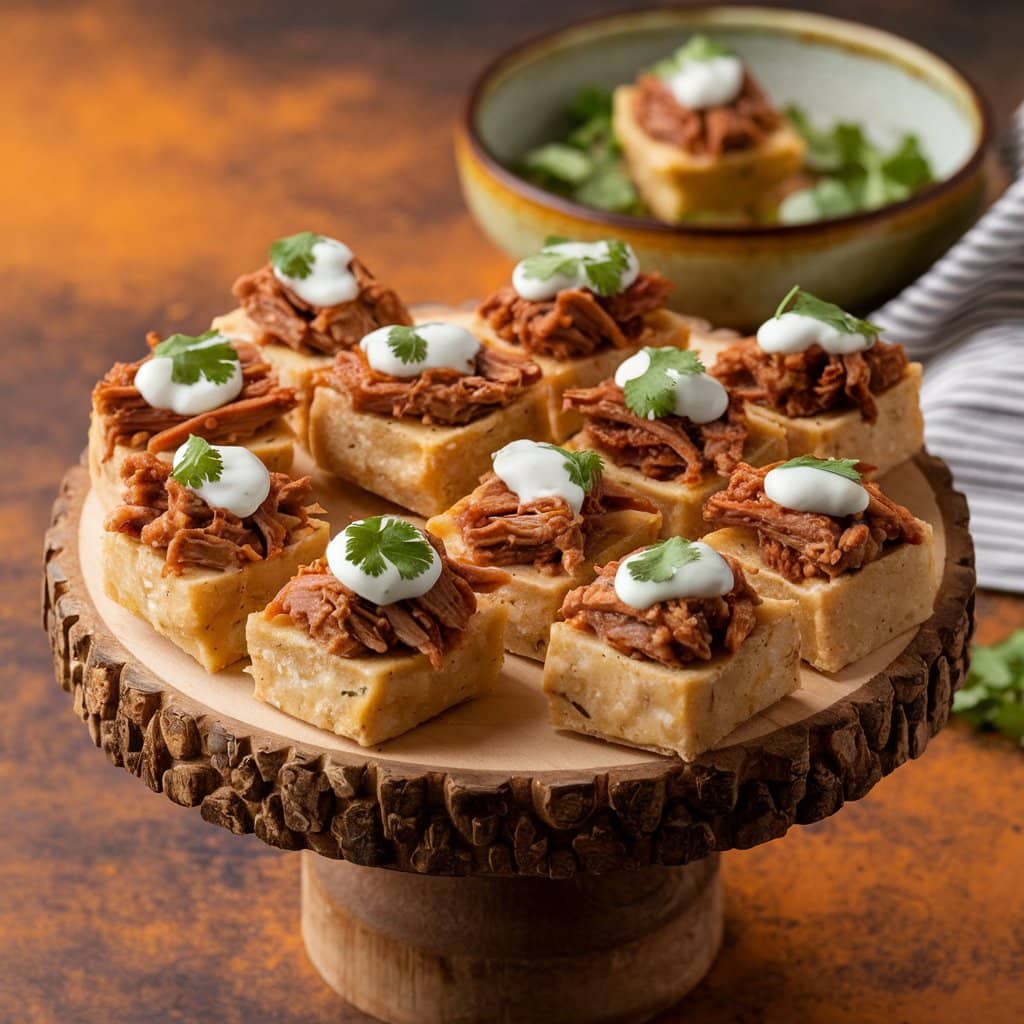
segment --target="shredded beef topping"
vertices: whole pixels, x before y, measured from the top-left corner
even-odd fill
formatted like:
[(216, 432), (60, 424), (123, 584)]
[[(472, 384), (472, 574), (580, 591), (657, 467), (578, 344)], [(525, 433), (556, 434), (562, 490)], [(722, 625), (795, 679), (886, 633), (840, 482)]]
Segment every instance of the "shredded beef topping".
[(587, 443), (609, 457), (616, 465), (636, 467), (648, 478), (693, 483), (699, 481), (705, 470), (710, 469), (722, 476), (727, 476), (741, 459), (747, 434), (747, 422), (739, 399), (731, 395), (729, 408), (723, 417), (705, 424), (695, 424), (687, 418), (673, 415), (650, 419), (636, 415), (626, 405), (623, 389), (610, 379), (593, 388), (567, 390), (564, 394), (564, 408), (578, 410), (584, 417)]
[(270, 493), (253, 515), (243, 519), (226, 510), (212, 507), (170, 476), (170, 465), (146, 451), (130, 455), (122, 465), (121, 475), (125, 485), (124, 502), (110, 513), (105, 524), (107, 530), (124, 533), (147, 545), (166, 551), (163, 573), (179, 575), (189, 566), (224, 570), (276, 556), (308, 530), (310, 516), (324, 511), (312, 501), (310, 477), (295, 479), (280, 473), (271, 473)]
[[(109, 460), (118, 444), (134, 448), (146, 447), (152, 453), (175, 449), (185, 442), (190, 434), (196, 434), (211, 443), (236, 444), (250, 438), (277, 418), (295, 407), (296, 397), (293, 389), (280, 386), (268, 363), (263, 361), (255, 345), (234, 340), (232, 344), (239, 355), (243, 377), (243, 389), (235, 400), (211, 411), (194, 416), (181, 415), (171, 410), (154, 408), (147, 403), (134, 383), (139, 367), (151, 357), (131, 363), (116, 363), (95, 387), (92, 394), (93, 408), (102, 419), (106, 445), (104, 458)], [(151, 331), (146, 341), (152, 349), (161, 339)]]
[(734, 587), (723, 597), (675, 599), (660, 602), (645, 610), (635, 609), (619, 600), (614, 589), (614, 578), (620, 562), (612, 562), (602, 568), (594, 581), (571, 591), (563, 602), (562, 613), (568, 624), (579, 630), (591, 632), (622, 653), (636, 659), (648, 659), (669, 666), (677, 666), (698, 660), (705, 661), (722, 652), (734, 653), (756, 626), (755, 607), (761, 602), (749, 585), (740, 566), (728, 556), (723, 556), (733, 571)]
[(632, 509), (653, 513), (656, 509), (650, 502), (608, 482), (597, 473), (593, 487), (586, 495), (579, 514), (575, 514), (567, 503), (559, 497), (548, 497), (522, 503), (500, 478), (491, 474), (473, 493), (455, 518), (469, 557), (474, 564), (495, 566), (530, 565), (553, 576), (563, 571), (570, 572), (583, 562), (586, 541), (594, 526), (595, 518), (612, 511)]
[[(748, 527), (756, 530), (761, 557), (766, 565), (796, 583), (811, 578), (831, 579), (876, 560), (889, 548), (900, 543), (921, 544), (926, 537), (922, 526), (905, 507), (898, 505), (885, 496), (874, 482), (864, 482), (870, 501), (864, 512), (844, 517), (836, 517), (787, 509), (768, 498), (764, 490), (764, 479), (771, 466), (757, 469), (742, 462), (734, 472), (726, 489), (711, 496), (705, 504), (704, 518), (716, 527)], [(861, 464), (861, 472), (869, 469)]]
[(878, 413), (874, 395), (888, 389), (904, 376), (909, 361), (902, 346), (878, 340), (864, 351), (841, 355), (830, 354), (816, 344), (802, 353), (784, 354), (764, 352), (754, 339), (745, 339), (721, 352), (710, 372), (728, 388), (747, 400), (769, 407), (787, 416), (810, 416), (835, 409), (858, 408), (864, 421), (875, 423)]
[(512, 404), (541, 379), (542, 371), (534, 362), (504, 355), (481, 346), (473, 374), (463, 374), (451, 368), (429, 369), (415, 377), (403, 378), (383, 374), (370, 367), (363, 352), (356, 350), (338, 353), (334, 365), (318, 375), (318, 384), (349, 392), (355, 410), (397, 418), (415, 418), (426, 424), (462, 425)]
[(718, 157), (727, 152), (753, 148), (781, 126), (783, 120), (750, 75), (746, 73), (739, 96), (729, 104), (697, 110), (681, 105), (663, 81), (655, 75), (645, 75), (639, 79), (634, 98), (634, 117), (646, 134), (658, 140), (680, 148), (693, 155)]
[(413, 321), (405, 305), (393, 290), (381, 284), (358, 259), (352, 259), (351, 268), (360, 290), (356, 299), (326, 307), (314, 306), (304, 301), (276, 277), (269, 263), (257, 271), (238, 277), (232, 290), (247, 314), (263, 332), (267, 339), (285, 344), (298, 351), (332, 354), (352, 347), (375, 328), (392, 324), (411, 325)]
[(589, 355), (607, 348), (621, 348), (640, 343), (645, 329), (645, 316), (665, 306), (672, 284), (659, 273), (641, 273), (629, 287), (612, 296), (602, 296), (586, 289), (564, 289), (553, 300), (533, 301), (522, 299), (511, 284), (500, 287), (479, 306), (478, 313), (504, 341), (521, 346), (529, 354), (544, 355), (563, 360)]
[(363, 598), (347, 587), (329, 571), (326, 561), (321, 559), (299, 570), (299, 574), (286, 584), (266, 609), (265, 616), (287, 615), (295, 625), (331, 653), (342, 657), (353, 658), (410, 648), (426, 655), (435, 669), (440, 668), (445, 653), (459, 643), (477, 606), (474, 591), (485, 592), (507, 582), (507, 573), (467, 566), (448, 559), (441, 544), (427, 533), (442, 562), (442, 572), (434, 586), (423, 596), (386, 605), (377, 605)]

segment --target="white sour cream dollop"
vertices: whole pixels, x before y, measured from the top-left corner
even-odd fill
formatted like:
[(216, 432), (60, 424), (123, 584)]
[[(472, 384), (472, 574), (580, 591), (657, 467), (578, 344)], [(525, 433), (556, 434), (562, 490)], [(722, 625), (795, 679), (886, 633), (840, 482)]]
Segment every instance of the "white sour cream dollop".
[(417, 325), (414, 330), (427, 343), (427, 352), (423, 360), (405, 363), (393, 351), (389, 341), (391, 326), (381, 327), (366, 335), (360, 342), (360, 347), (366, 355), (369, 365), (378, 372), (401, 378), (417, 376), (427, 369), (450, 368), (468, 375), (475, 371), (475, 361), (480, 349), (480, 341), (470, 332), (459, 325), (442, 322), (431, 322)]
[[(512, 276), (513, 287), (519, 296), (528, 301), (542, 301), (553, 298), (562, 290), (577, 288), (592, 288), (584, 272), (582, 262), (577, 264), (576, 271), (571, 274), (557, 273), (543, 280), (530, 276), (524, 268), (524, 260), (515, 265)], [(594, 243), (566, 242), (544, 247), (544, 252), (555, 252), (582, 259), (603, 260), (608, 259), (608, 241), (599, 241)], [(639, 273), (639, 264), (633, 248), (626, 245), (628, 264), (620, 277), (617, 292), (623, 291), (635, 281)]]
[[(240, 363), (236, 362), (230, 377), (224, 383), (214, 383), (202, 375), (192, 384), (177, 383), (172, 380), (173, 361), (170, 357), (154, 355), (140, 366), (135, 377), (135, 384), (146, 403), (154, 408), (171, 410), (179, 415), (194, 416), (217, 409), (238, 397), (244, 384)], [(194, 347), (205, 348), (226, 343), (229, 339), (219, 333)]]
[(769, 471), (765, 476), (764, 485), (766, 496), (783, 507), (797, 511), (814, 513), (837, 517), (852, 515), (864, 511), (869, 501), (868, 492), (861, 484), (832, 472), (809, 466), (778, 467)]
[(734, 586), (733, 571), (719, 553), (705, 543), (697, 541), (691, 546), (698, 551), (698, 557), (675, 570), (671, 578), (663, 582), (646, 581), (634, 579), (629, 570), (629, 564), (644, 553), (640, 552), (623, 559), (617, 570), (614, 581), (615, 594), (624, 604), (639, 610), (644, 610), (662, 601), (685, 598), (707, 598), (721, 596), (729, 592)]
[(524, 439), (510, 442), (493, 455), (493, 468), (495, 473), (518, 498), (522, 504), (546, 497), (557, 497), (563, 499), (576, 515), (580, 512), (585, 496), (584, 489), (571, 480), (567, 469), (565, 456), (551, 446), (529, 440)]
[(688, 60), (675, 72), (664, 81), (678, 103), (690, 109), (697, 110), (726, 105), (736, 99), (742, 88), (744, 76), (744, 65), (738, 57), (722, 55), (705, 60)]
[[(224, 509), (242, 518), (250, 516), (256, 511), (267, 497), (270, 489), (270, 474), (266, 466), (249, 449), (238, 446), (214, 446), (212, 448), (220, 454), (223, 468), (220, 479), (216, 481), (207, 481), (199, 486), (188, 488), (211, 507)], [(182, 445), (177, 450), (173, 458), (173, 467), (178, 466), (186, 446)]]
[[(720, 418), (728, 409), (729, 397), (725, 387), (716, 379), (705, 373), (687, 374), (668, 369), (666, 374), (674, 382), (675, 398), (674, 414), (686, 417), (696, 424), (704, 424)], [(629, 381), (642, 376), (648, 369), (652, 358), (645, 348), (623, 361), (616, 370), (614, 380), (617, 385), (624, 388)]]
[(346, 245), (332, 238), (322, 238), (311, 247), (313, 262), (311, 272), (305, 277), (292, 277), (285, 274), (274, 264), (273, 271), (275, 277), (293, 291), (299, 298), (313, 306), (327, 307), (354, 300), (359, 295), (359, 287), (350, 266), (354, 254)]
[(841, 332), (829, 324), (806, 315), (787, 311), (779, 317), (774, 317), (762, 323), (757, 333), (757, 343), (763, 351), (773, 354), (792, 354), (804, 352), (815, 344), (820, 345), (827, 353), (839, 355), (861, 351), (871, 347), (875, 340), (875, 336), (858, 333), (850, 334)]
[[(404, 579), (391, 561), (385, 558), (385, 570), (378, 576), (372, 576), (347, 557), (348, 530), (364, 521), (359, 520), (338, 533), (328, 544), (326, 554), (330, 570), (340, 581), (366, 600), (377, 605), (386, 605), (423, 596), (432, 588), (439, 578), (442, 568), (440, 559), (432, 545), (424, 538), (431, 555), (431, 564), (427, 569), (412, 579)], [(396, 517), (387, 517), (387, 521)]]

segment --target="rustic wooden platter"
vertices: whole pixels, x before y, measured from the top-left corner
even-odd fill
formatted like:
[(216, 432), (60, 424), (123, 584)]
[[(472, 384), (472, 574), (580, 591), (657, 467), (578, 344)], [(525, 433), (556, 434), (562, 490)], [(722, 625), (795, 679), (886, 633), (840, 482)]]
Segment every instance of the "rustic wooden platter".
[[(177, 804), (199, 807), (203, 819), (286, 850), (311, 850), (304, 864), (304, 932), (311, 957), (331, 984), (362, 1008), (394, 1021), (465, 1020), (529, 1020), (575, 977), (574, 1009), (564, 1020), (640, 1020), (676, 999), (701, 978), (722, 938), (717, 853), (779, 838), (794, 824), (817, 821), (867, 793), (880, 778), (921, 753), (948, 716), (952, 695), (964, 677), (973, 610), (974, 574), (966, 505), (941, 461), (922, 454), (887, 475), (885, 489), (935, 527), (940, 588), (932, 618), (845, 671), (829, 677), (805, 667), (800, 690), (745, 724), (714, 750), (688, 763), (551, 729), (536, 663), (510, 657), (496, 690), (378, 748), (365, 749), (257, 702), (241, 669), (211, 675), (143, 623), (109, 601), (102, 592), (98, 557), (103, 515), (83, 467), (70, 468), (62, 484), (46, 539), (44, 609), (58, 679), (107, 757)], [(314, 471), (316, 487), (334, 530), (386, 503)], [(629, 984), (620, 983), (622, 963), (630, 963)], [(313, 470), (301, 455), (296, 469)]]

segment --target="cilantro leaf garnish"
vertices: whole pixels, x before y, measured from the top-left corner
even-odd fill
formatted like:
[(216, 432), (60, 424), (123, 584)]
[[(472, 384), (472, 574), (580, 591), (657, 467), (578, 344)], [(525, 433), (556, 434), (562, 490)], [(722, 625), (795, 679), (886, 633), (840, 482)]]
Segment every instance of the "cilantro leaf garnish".
[(597, 478), (603, 470), (604, 463), (601, 457), (597, 452), (590, 450), (571, 451), (557, 445), (545, 443), (544, 446), (558, 452), (565, 458), (565, 467), (571, 482), (582, 488), (584, 492), (588, 493), (592, 490)]
[(403, 580), (413, 580), (431, 567), (433, 561), (430, 544), (421, 532), (405, 520), (379, 515), (353, 523), (346, 528), (346, 557), (368, 575), (374, 577), (380, 576), (385, 570), (388, 562), (392, 563)]
[(425, 338), (417, 332), (415, 327), (400, 325), (395, 325), (389, 328), (387, 339), (387, 343), (393, 354), (404, 364), (421, 362), (426, 359), (428, 352), (428, 344)]
[(205, 482), (214, 482), (219, 481), (223, 472), (223, 460), (221, 454), (204, 439), (196, 435), (190, 434), (181, 457), (170, 475), (183, 486), (189, 488), (198, 488)]
[(522, 261), (523, 270), (526, 276), (539, 280), (547, 280), (558, 274), (572, 274), (578, 263), (577, 257), (560, 252), (544, 249), (528, 257)]
[(650, 69), (652, 74), (664, 78), (670, 77), (682, 69), (685, 64), (692, 62), (704, 62), (718, 57), (735, 56), (734, 51), (722, 44), (713, 40), (706, 36), (699, 34), (693, 36), (682, 46), (677, 49), (670, 57), (658, 62)]
[(279, 239), (272, 243), (269, 250), (270, 260), (279, 271), (287, 277), (303, 279), (311, 274), (314, 262), (312, 250), (314, 245), (323, 240), (323, 236), (306, 231)]
[(781, 469), (792, 468), (812, 468), (826, 471), (845, 478), (859, 484), (863, 481), (861, 475), (856, 468), (860, 461), (856, 459), (830, 458), (821, 459), (810, 455), (802, 455), (787, 461), (777, 468)]
[(988, 646), (976, 646), (972, 649), (970, 669), (964, 686), (954, 697), (953, 712), (961, 715), (976, 728), (998, 731), (1024, 747), (1024, 629), (1018, 629), (1002, 642)]
[(230, 379), (239, 363), (238, 353), (226, 339), (214, 344), (206, 344), (219, 336), (218, 330), (210, 330), (198, 336), (190, 336), (180, 333), (172, 335), (154, 347), (153, 354), (157, 357), (166, 357), (172, 359), (172, 382), (188, 385), (197, 383), (201, 375), (214, 384), (221, 384)]
[(606, 251), (603, 256), (580, 256), (558, 251), (554, 246), (564, 244), (563, 240), (553, 243), (548, 241), (541, 251), (524, 259), (521, 265), (526, 276), (540, 280), (547, 280), (558, 274), (571, 275), (581, 273), (591, 288), (600, 295), (613, 295), (619, 290), (623, 274), (629, 267), (630, 255), (628, 246), (620, 240), (610, 239), (604, 242)]
[(697, 374), (705, 372), (705, 368), (696, 352), (672, 347), (656, 348), (644, 348), (650, 359), (649, 365), (643, 374), (626, 382), (623, 390), (627, 407), (638, 416), (658, 418), (674, 412), (676, 391), (675, 380), (669, 371), (679, 374)]
[(820, 299), (795, 285), (780, 302), (773, 317), (778, 318), (788, 311), (806, 316), (827, 324), (843, 334), (860, 334), (874, 339), (880, 332), (881, 328), (870, 322), (856, 317), (834, 304)]
[(627, 563), (629, 574), (635, 581), (661, 583), (671, 580), (678, 569), (700, 558), (700, 550), (689, 541), (681, 537), (675, 536), (650, 547)]

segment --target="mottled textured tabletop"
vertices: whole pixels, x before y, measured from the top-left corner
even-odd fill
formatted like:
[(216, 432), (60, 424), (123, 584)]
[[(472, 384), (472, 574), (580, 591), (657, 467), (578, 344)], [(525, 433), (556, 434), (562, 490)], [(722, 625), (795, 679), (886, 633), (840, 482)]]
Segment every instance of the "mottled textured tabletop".
[[(0, 725), (0, 1020), (42, 1022), (256, 1021), (354, 1022), (366, 1019), (337, 1000), (305, 959), (298, 929), (298, 858), (211, 827), (106, 764), (55, 683), (38, 616), (40, 545), (56, 483), (83, 447), (90, 385), (113, 361), (137, 352), (147, 329), (198, 331), (229, 304), (233, 276), (260, 263), (268, 239), (309, 226), (346, 239), (409, 299), (454, 301), (485, 292), (507, 273), (507, 262), (478, 232), (461, 204), (450, 153), (450, 127), (470, 78), (496, 49), (574, 16), (619, 5), (582, 3), (321, 3), (8, 3), (1, 3), (0, 206), (4, 351), (0, 599), (5, 703)], [(1024, 756), (1005, 741), (978, 737), (954, 723), (925, 753), (833, 818), (755, 850), (726, 856), (726, 946), (708, 977), (667, 1022), (1008, 1022), (1020, 1019)], [(1024, 92), (1019, 43), (1024, 33), (1024, 6), (1017, 1), (865, 0), (857, 16), (915, 38), (961, 64), (989, 94), (1001, 124)], [(1024, 602), (985, 594), (979, 602), (979, 638), (993, 641), (1024, 620)], [(840, 14), (848, 4), (807, 5)]]

